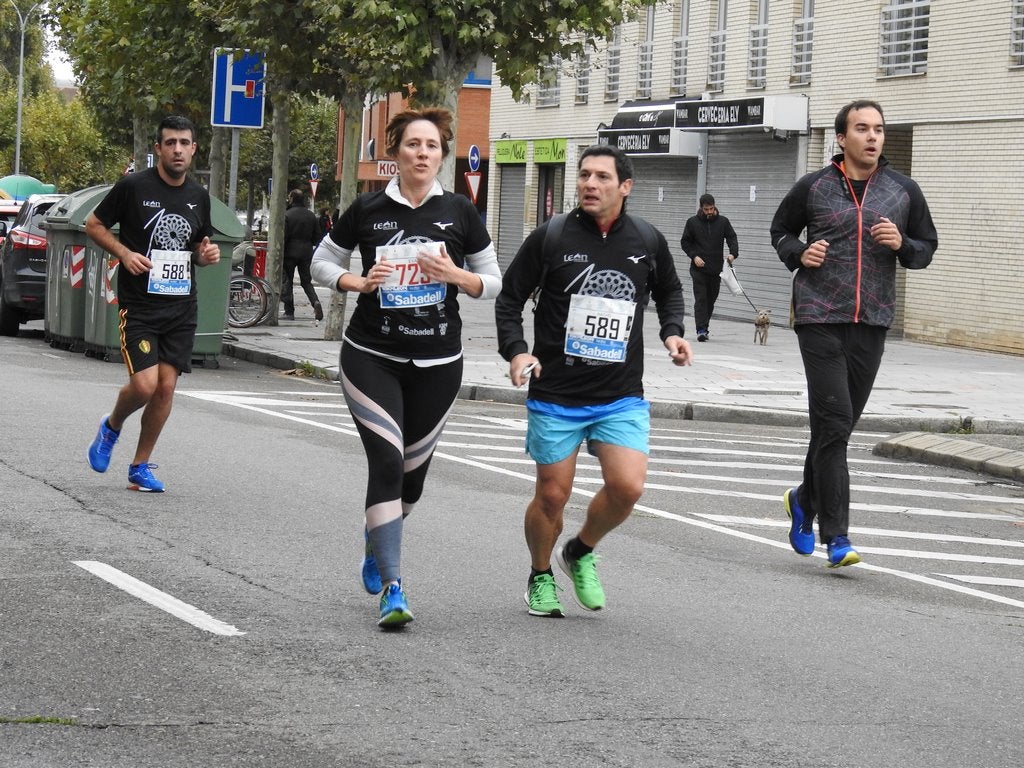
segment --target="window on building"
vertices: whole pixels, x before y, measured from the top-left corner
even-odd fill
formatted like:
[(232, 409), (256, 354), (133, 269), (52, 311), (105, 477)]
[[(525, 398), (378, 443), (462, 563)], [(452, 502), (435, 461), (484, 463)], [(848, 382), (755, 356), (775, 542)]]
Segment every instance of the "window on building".
[(650, 99), (652, 95), (654, 60), (654, 30), (655, 8), (652, 6), (647, 8), (646, 19), (644, 26), (644, 39), (638, 47), (637, 87), (636, 96), (641, 99)]
[(727, 7), (727, 0), (717, 0), (717, 6), (715, 10), (715, 17), (712, 22), (712, 30), (709, 42), (709, 59), (707, 85), (707, 91), (714, 93), (723, 91), (725, 83)]
[(1014, 0), (1012, 4), (1011, 35), (1011, 67), (1024, 67), (1024, 0)]
[(537, 107), (551, 107), (559, 105), (561, 93), (561, 58), (555, 55), (541, 70), (539, 79), (537, 101)]
[(768, 41), (768, 10), (769, 0), (756, 0), (757, 5), (756, 22), (750, 29), (747, 84), (748, 88), (764, 89), (766, 85)]
[(686, 91), (689, 21), (689, 0), (682, 0), (679, 4), (679, 13), (677, 21), (677, 33), (673, 40), (673, 47), (670, 89), (671, 95), (685, 95)]
[(882, 9), (880, 56), (880, 72), (882, 76), (899, 76), (925, 73), (927, 69), (930, 0), (893, 0), (890, 4)]
[(605, 102), (617, 102), (619, 98), (619, 92), (622, 48), (621, 41), (621, 29), (617, 26), (606, 50)]
[(792, 65), (790, 79), (790, 83), (796, 85), (808, 85), (811, 81), (811, 72), (813, 41), (814, 15), (814, 0), (803, 0), (802, 9), (802, 17), (797, 19), (794, 24), (792, 56)]
[(582, 53), (577, 59), (575, 65), (575, 81), (576, 85), (575, 96), (575, 104), (584, 105), (589, 102), (589, 95), (591, 71), (590, 53)]

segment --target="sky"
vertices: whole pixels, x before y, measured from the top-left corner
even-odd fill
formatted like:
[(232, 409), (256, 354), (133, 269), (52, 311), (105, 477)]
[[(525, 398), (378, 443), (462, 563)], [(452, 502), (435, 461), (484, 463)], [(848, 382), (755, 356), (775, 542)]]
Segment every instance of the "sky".
[(71, 66), (63, 52), (52, 39), (47, 42), (47, 61), (50, 65), (53, 71), (56, 86), (73, 85), (75, 80)]

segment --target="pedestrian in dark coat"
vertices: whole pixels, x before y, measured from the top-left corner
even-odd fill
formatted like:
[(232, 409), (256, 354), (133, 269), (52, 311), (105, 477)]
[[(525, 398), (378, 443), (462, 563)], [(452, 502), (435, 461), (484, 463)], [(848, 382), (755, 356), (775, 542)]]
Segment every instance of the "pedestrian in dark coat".
[(738, 242), (736, 234), (728, 218), (720, 214), (711, 193), (700, 196), (700, 209), (697, 214), (687, 220), (681, 240), (681, 247), (691, 261), (690, 272), (693, 285), (694, 301), (694, 318), (698, 342), (708, 342), (710, 322), (720, 290), (721, 276), (725, 263), (723, 256), (723, 242), (728, 248), (727, 260), (730, 265), (738, 256)]

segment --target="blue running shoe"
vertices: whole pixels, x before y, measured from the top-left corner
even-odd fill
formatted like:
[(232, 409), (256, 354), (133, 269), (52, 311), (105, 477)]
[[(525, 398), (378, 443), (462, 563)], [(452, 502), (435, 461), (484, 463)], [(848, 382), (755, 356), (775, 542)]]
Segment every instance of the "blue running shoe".
[(396, 583), (391, 583), (383, 592), (380, 599), (380, 617), (377, 625), (386, 629), (399, 628), (410, 622), (415, 618), (409, 609), (406, 597), (401, 587), (401, 580)]
[(827, 545), (828, 559), (828, 568), (836, 568), (856, 564), (861, 562), (860, 555), (852, 546), (847, 536), (843, 535), (833, 537)]
[(383, 589), (381, 576), (374, 557), (372, 547), (368, 540), (368, 533), (364, 527), (365, 552), (361, 567), (361, 575), (363, 586), (368, 593), (375, 595), (380, 594)]
[(129, 465), (128, 477), (129, 481), (128, 490), (147, 492), (162, 493), (165, 489), (165, 485), (160, 481), (154, 477), (151, 470), (159, 466), (151, 463), (139, 463), (141, 464)]
[(785, 510), (791, 521), (789, 533), (789, 539), (791, 546), (796, 553), (805, 556), (811, 555), (814, 551), (815, 545), (813, 527), (813, 521), (807, 521), (805, 514), (798, 501), (797, 487), (786, 491), (783, 498)]
[(101, 420), (96, 437), (89, 447), (88, 452), (89, 463), (94, 471), (102, 473), (108, 469), (113, 449), (119, 437), (120, 433), (110, 428), (108, 422), (109, 414)]

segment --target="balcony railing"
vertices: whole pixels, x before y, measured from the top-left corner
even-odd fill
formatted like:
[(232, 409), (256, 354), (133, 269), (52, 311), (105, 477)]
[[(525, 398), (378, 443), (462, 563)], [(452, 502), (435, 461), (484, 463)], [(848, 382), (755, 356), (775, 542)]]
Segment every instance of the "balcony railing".
[(687, 66), (688, 44), (688, 38), (684, 36), (680, 36), (673, 39), (673, 48), (671, 74), (670, 91), (672, 95), (685, 95), (686, 91)]
[(638, 73), (636, 94), (637, 98), (646, 99), (650, 99), (652, 95), (653, 74), (654, 62), (654, 43), (649, 41), (640, 44), (638, 48)]
[(906, 0), (902, 2), (897, 2), (882, 9), (880, 55), (880, 71), (883, 76), (893, 76), (921, 74), (927, 71), (930, 0)]
[(768, 25), (754, 25), (750, 29), (747, 85), (750, 88), (762, 88), (766, 87), (768, 40)]
[(726, 47), (726, 31), (719, 31), (711, 33), (707, 86), (707, 90), (711, 92), (721, 92), (724, 88), (725, 83)]
[(790, 84), (805, 85), (811, 83), (811, 71), (812, 59), (814, 18), (799, 18), (794, 25), (792, 56), (792, 65), (790, 77)]

